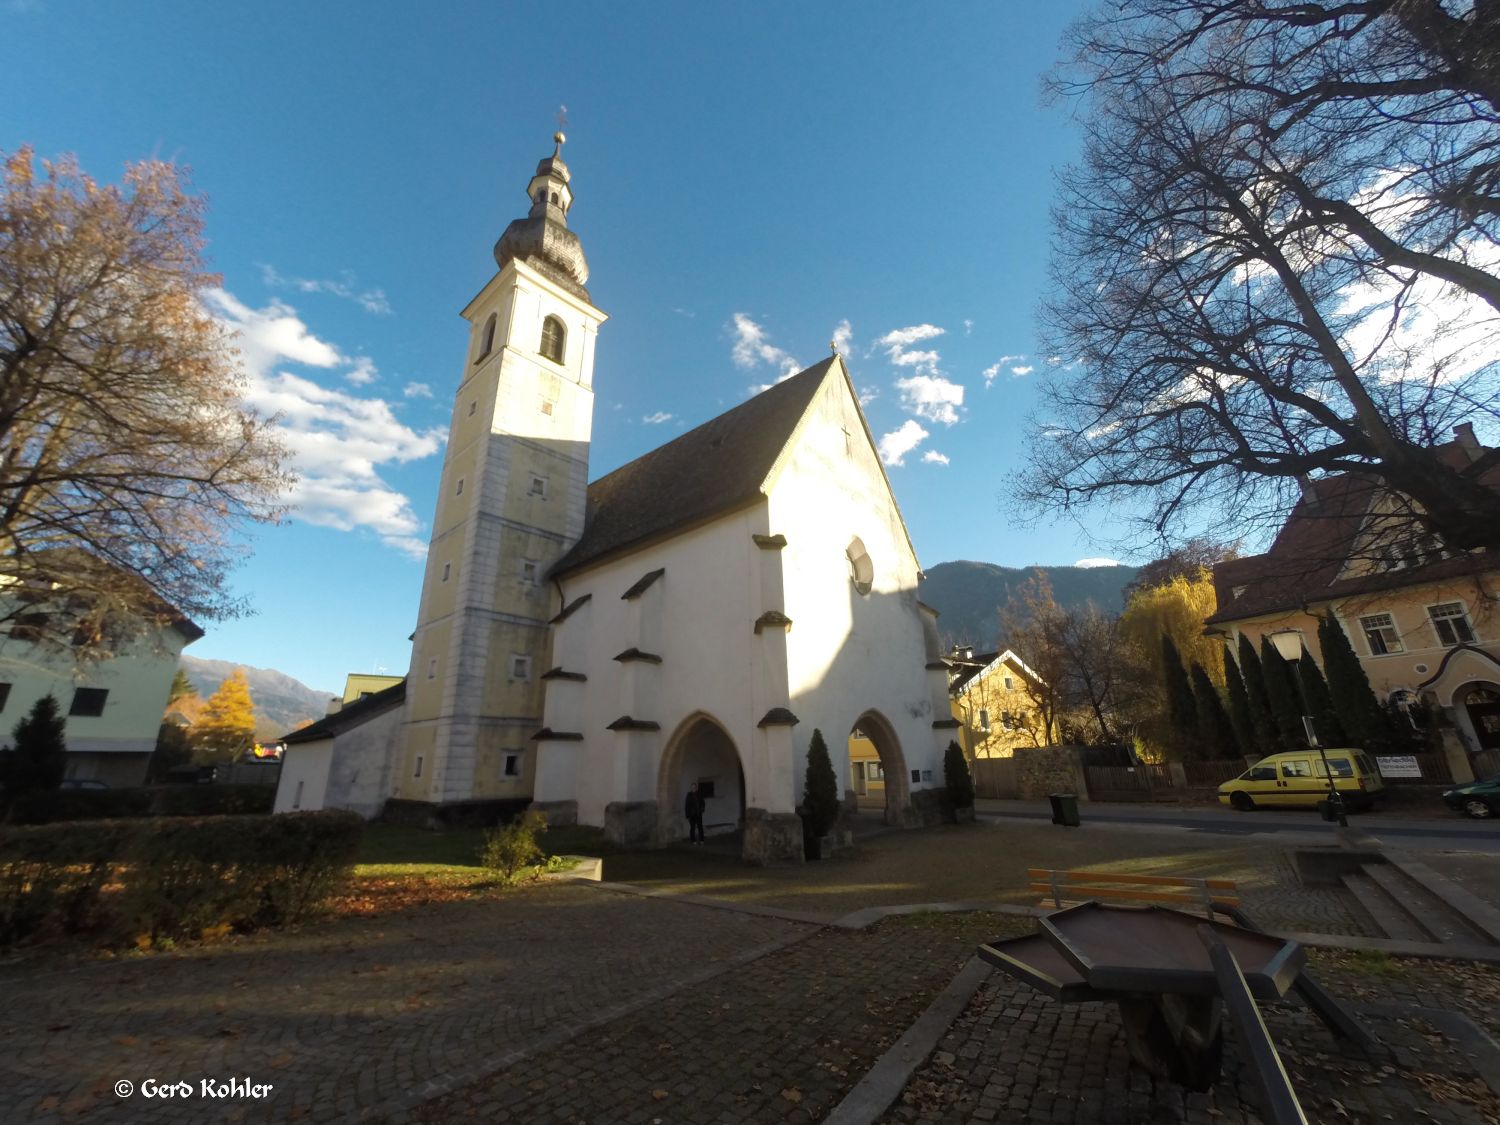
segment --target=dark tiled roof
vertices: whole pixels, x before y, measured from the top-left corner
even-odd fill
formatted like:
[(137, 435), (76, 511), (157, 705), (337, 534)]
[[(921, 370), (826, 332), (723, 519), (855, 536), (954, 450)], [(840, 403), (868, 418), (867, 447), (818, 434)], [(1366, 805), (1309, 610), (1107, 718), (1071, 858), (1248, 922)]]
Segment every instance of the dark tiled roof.
[(593, 482), (587, 489), (586, 528), (582, 537), (552, 569), (553, 576), (562, 576), (630, 547), (701, 523), (758, 497), (762, 485), (823, 382), (837, 362), (832, 356)]
[(296, 744), (330, 738), (402, 703), (405, 698), (406, 684), (403, 680), (397, 684), (347, 704), (340, 710), (324, 717), (308, 726), (284, 735), (280, 741), (287, 744)]
[(1000, 651), (984, 653), (976, 653), (972, 659), (956, 665), (954, 674), (949, 683), (949, 694), (956, 694), (999, 656)]
[[(1488, 550), (1473, 554), (1460, 553), (1451, 558), (1423, 565), (1339, 579), (1346, 563), (1356, 552), (1367, 513), (1381, 486), (1371, 477), (1343, 474), (1311, 481), (1266, 553), (1225, 561), (1212, 568), (1218, 610), (1205, 623), (1229, 622), (1300, 608), (1311, 603), (1418, 585), (1500, 568), (1500, 552)], [(1454, 442), (1438, 448), (1445, 461), (1465, 456)], [(1490, 471), (1482, 479), (1500, 491), (1500, 472)], [(1233, 595), (1236, 588), (1243, 588), (1238, 599)]]

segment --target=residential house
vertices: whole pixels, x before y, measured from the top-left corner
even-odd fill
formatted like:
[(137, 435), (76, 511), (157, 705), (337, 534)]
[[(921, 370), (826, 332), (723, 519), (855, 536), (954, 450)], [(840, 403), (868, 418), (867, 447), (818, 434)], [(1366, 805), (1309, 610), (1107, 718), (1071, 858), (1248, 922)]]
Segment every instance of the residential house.
[[(1367, 478), (1344, 474), (1306, 481), (1303, 494), (1266, 554), (1220, 562), (1213, 572), (1218, 609), (1206, 622), (1234, 647), (1242, 634), (1258, 645), (1262, 636), (1292, 629), (1321, 664), (1323, 659), (1317, 635), (1318, 616), (1331, 613), (1348, 636), (1378, 697), (1402, 708), (1419, 702), (1442, 709), (1467, 753), (1500, 748), (1500, 560), (1497, 550), (1458, 551), (1414, 523), (1399, 500)], [(1454, 440), (1437, 448), (1439, 455), (1453, 465), (1473, 464), (1491, 450), (1477, 442), (1471, 424), (1456, 426)], [(1500, 469), (1489, 469), (1482, 479), (1500, 489)]]
[(991, 758), (1012, 757), (1017, 748), (1041, 745), (1045, 743), (1037, 708), (1027, 685), (1041, 684), (1040, 677), (1011, 649), (976, 654), (971, 646), (958, 646), (952, 651), (949, 690), (953, 715), (961, 724), (961, 744), (969, 758)]
[(388, 794), (400, 733), (406, 681), (400, 679), (382, 690), (360, 694), (347, 686), (345, 696), (355, 695), (352, 700), (320, 720), (284, 736), (281, 768), (273, 811), (279, 812), (342, 808), (372, 819), (382, 811)]

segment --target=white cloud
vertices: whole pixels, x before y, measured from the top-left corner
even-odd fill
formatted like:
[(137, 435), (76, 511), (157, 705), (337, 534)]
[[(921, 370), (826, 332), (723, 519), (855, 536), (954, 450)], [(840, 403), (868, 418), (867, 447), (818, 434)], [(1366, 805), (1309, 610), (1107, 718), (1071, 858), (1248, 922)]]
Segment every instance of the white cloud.
[(264, 283), (270, 288), (290, 288), (302, 293), (326, 293), (353, 301), (366, 311), (378, 315), (391, 315), (392, 309), (386, 296), (381, 289), (360, 290), (356, 284), (354, 275), (349, 271), (343, 271), (339, 280), (322, 280), (297, 278), (281, 275), (274, 267), (262, 264), (261, 269)]
[(409, 382), (403, 389), (403, 395), (407, 398), (433, 398), (433, 391), (430, 385), (424, 382)]
[(345, 380), (357, 386), (365, 386), (375, 381), (378, 377), (378, 371), (373, 362), (367, 357), (361, 356), (355, 358), (351, 370), (345, 373)]
[(880, 397), (880, 392), (878, 388), (870, 387), (859, 388), (857, 393), (859, 405), (864, 406)]
[(668, 412), (658, 411), (643, 417), (642, 421), (647, 424), (661, 424), (671, 420), (675, 416)]
[(1123, 565), (1117, 560), (1104, 557), (1096, 557), (1092, 558), (1085, 558), (1077, 560), (1073, 565), (1078, 568), (1091, 568), (1114, 567)]
[(876, 340), (875, 346), (891, 349), (904, 349), (914, 343), (945, 334), (945, 329), (925, 323), (891, 331)]
[(899, 466), (904, 465), (904, 458), (930, 435), (917, 421), (909, 419), (897, 430), (885, 434), (879, 439), (878, 446), (881, 459), (886, 465)]
[(833, 349), (843, 355), (849, 354), (852, 338), (852, 326), (847, 318), (840, 321), (834, 330), (831, 341)]
[(971, 334), (974, 323), (973, 319), (964, 319), (963, 323), (966, 336)]
[(1009, 367), (1009, 374), (1013, 377), (1020, 377), (1031, 373), (1035, 367), (1031, 365), (1018, 365), (1017, 361), (1023, 360), (1027, 358), (1024, 354), (1008, 354), (1002, 356), (993, 364), (983, 370), (982, 374), (987, 389), (1003, 368)]
[(941, 356), (935, 349), (911, 350), (911, 345), (945, 334), (945, 329), (929, 324), (921, 324), (891, 331), (882, 336), (876, 341), (875, 346), (886, 350), (889, 361), (897, 367), (912, 367), (921, 375), (936, 377), (941, 375), (938, 366)]
[(245, 381), (244, 398), (248, 406), (267, 416), (279, 415), (279, 425), (297, 480), (288, 499), (296, 516), (311, 524), (342, 530), (370, 530), (389, 546), (419, 559), (426, 551), (421, 522), (407, 497), (380, 478), (380, 466), (419, 460), (440, 452), (447, 435), (443, 426), (417, 432), (400, 421), (388, 403), (381, 398), (362, 398), (352, 391), (326, 387), (308, 378), (274, 368), (285, 361), (326, 369), (350, 363), (331, 345), (314, 336), (292, 308), (277, 300), (262, 310), (251, 309), (223, 290), (213, 290), (208, 297), (224, 325), (237, 335)]
[(733, 333), (732, 362), (742, 369), (752, 369), (764, 365), (779, 369), (780, 375), (773, 383), (761, 384), (752, 388), (752, 393), (757, 393), (797, 373), (802, 367), (799, 361), (782, 349), (769, 343), (765, 329), (746, 314), (737, 312), (733, 314), (730, 327)]
[(982, 373), (985, 383), (986, 389), (990, 386), (994, 378), (998, 375), (1000, 368), (1000, 364), (996, 363), (985, 369)]
[(921, 460), (925, 463), (931, 463), (945, 465), (950, 465), (950, 458), (946, 455), (934, 450), (928, 450), (923, 455)]
[(939, 376), (917, 375), (912, 377), (898, 380), (896, 386), (901, 395), (902, 406), (919, 417), (950, 426), (958, 422), (964, 398), (964, 387)]
[(1035, 369), (1034, 365), (1018, 365), (1010, 367), (1010, 374), (1014, 377), (1022, 377), (1031, 374)]

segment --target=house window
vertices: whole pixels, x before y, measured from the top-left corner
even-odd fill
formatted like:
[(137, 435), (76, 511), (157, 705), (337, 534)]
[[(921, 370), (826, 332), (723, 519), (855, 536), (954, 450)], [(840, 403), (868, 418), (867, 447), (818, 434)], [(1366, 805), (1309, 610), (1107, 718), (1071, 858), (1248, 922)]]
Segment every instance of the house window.
[(487, 319), (480, 337), (479, 347), (475, 362), (480, 362), (489, 355), (492, 349), (496, 330), (497, 316), (492, 313)]
[(464, 478), (459, 478), (456, 488), (456, 495), (462, 495), (464, 488), (465, 482)]
[(1001, 713), (1001, 725), (1003, 730), (1011, 730), (1013, 723), (1011, 711), (1006, 710)]
[(528, 497), (537, 497), (545, 499), (547, 494), (547, 482), (546, 478), (533, 474), (530, 478), (527, 493)]
[(510, 665), (510, 677), (514, 680), (529, 680), (531, 663), (529, 656), (512, 654)]
[(1009, 691), (1014, 689), (1014, 678), (1008, 675), (1004, 677), (1004, 684), (1005, 690)]
[(1381, 655), (1404, 652), (1404, 648), (1394, 625), (1392, 615), (1387, 612), (1360, 617), (1360, 621), (1371, 655)]
[(566, 330), (560, 319), (554, 316), (549, 316), (544, 319), (541, 332), (540, 355), (558, 364), (563, 362), (565, 350)]
[(423, 760), (423, 755), (417, 755), (415, 761), (414, 778), (420, 778), (422, 774)]
[(451, 563), (445, 562), (443, 566), (441, 581), (446, 582), (449, 580), (451, 571)]
[(554, 406), (553, 401), (543, 399), (540, 404), (540, 412), (544, 415), (549, 416), (553, 416)]
[(304, 781), (300, 779), (297, 783), (292, 804), (292, 809), (300, 809), (304, 786)]
[(1474, 643), (1475, 636), (1462, 602), (1451, 602), (1428, 607), (1428, 612), (1442, 647), (1453, 647), (1462, 643)]
[(69, 712), (69, 716), (96, 717), (103, 714), (108, 693), (108, 689), (90, 688), (76, 688)]
[(698, 781), (698, 794), (702, 799), (707, 800), (716, 797), (715, 783), (715, 779), (711, 778), (700, 778)]
[(538, 563), (531, 560), (525, 560), (522, 564), (522, 579), (524, 583), (532, 585), (536, 584), (538, 573)]
[(429, 661), (427, 675), (428, 680), (435, 679), (437, 670), (438, 662), (437, 657), (432, 657)]
[(8, 699), (12, 685), (9, 683), (0, 683), (0, 711), (3, 711)]
[(502, 775), (508, 778), (515, 778), (521, 776), (521, 765), (522, 755), (520, 751), (508, 752), (503, 756)]
[(981, 708), (979, 712), (979, 730), (988, 731), (990, 727), (990, 721), (988, 709)]
[(15, 639), (27, 641), (38, 641), (42, 639), (49, 618), (47, 613), (40, 612), (26, 612), (18, 615), (10, 626), (10, 635)]

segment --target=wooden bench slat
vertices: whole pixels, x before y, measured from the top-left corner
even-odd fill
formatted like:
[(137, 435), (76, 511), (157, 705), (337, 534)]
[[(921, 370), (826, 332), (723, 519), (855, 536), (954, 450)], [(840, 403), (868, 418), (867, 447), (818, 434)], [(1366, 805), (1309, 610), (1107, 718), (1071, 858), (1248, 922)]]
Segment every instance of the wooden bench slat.
[[(1204, 886), (1214, 889), (1232, 890), (1236, 886), (1232, 880), (1216, 878), (1179, 877), (1071, 870), (1055, 872), (1058, 882), (1066, 884), (1102, 882), (1136, 885), (1190, 886), (1195, 887)], [(1034, 881), (1049, 881), (1054, 872), (1043, 869), (1028, 869), (1028, 878)]]
[[(1108, 887), (1094, 888), (1070, 885), (1065, 890), (1069, 896), (1084, 896), (1088, 898), (1119, 898), (1150, 902), (1181, 903), (1192, 905), (1202, 905), (1204, 897), (1191, 892), (1151, 891), (1146, 890), (1136, 891)], [(1209, 896), (1209, 901), (1217, 905), (1239, 905), (1239, 897), (1230, 895), (1216, 894)], [(1029, 890), (1033, 893), (1052, 897), (1051, 886), (1033, 884)]]

